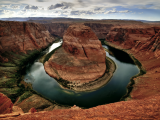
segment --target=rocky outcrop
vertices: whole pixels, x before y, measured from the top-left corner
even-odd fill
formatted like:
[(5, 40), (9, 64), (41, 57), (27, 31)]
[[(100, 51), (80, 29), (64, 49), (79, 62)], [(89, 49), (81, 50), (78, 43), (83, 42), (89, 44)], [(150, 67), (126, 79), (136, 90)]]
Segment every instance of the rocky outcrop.
[[(15, 105), (13, 106), (17, 106), (20, 107), (26, 114), (29, 110), (30, 113), (33, 113), (37, 111), (39, 112), (40, 111), (44, 111), (42, 110), (46, 111), (50, 110), (50, 111), (54, 109), (57, 109), (59, 107), (60, 109), (60, 106), (53, 103), (48, 100), (46, 100), (46, 99), (39, 96), (40, 95), (33, 94), (32, 96), (28, 97), (28, 98), (23, 100), (22, 102), (18, 103), (17, 102), (13, 104)], [(62, 108), (65, 109), (70, 107), (61, 107), (62, 110)]]
[(11, 100), (5, 95), (1, 93), (0, 94), (0, 114), (5, 114), (13, 112), (12, 111), (13, 104)]
[[(156, 119), (155, 120), (159, 119), (160, 115), (160, 94), (157, 94), (157, 95), (146, 98), (142, 100), (138, 100), (124, 101), (108, 104), (95, 107), (88, 109), (65, 109), (61, 110), (45, 111), (32, 114), (30, 114), (20, 115), (16, 117), (11, 117), (7, 119), (11, 120), (45, 120), (59, 120), (63, 119), (68, 120), (115, 120), (113, 119), (122, 120), (141, 120), (145, 119), (150, 120)], [(7, 118), (3, 119), (6, 120), (6, 119)]]
[(98, 39), (97, 37), (92, 30), (88, 27), (82, 24), (77, 24), (75, 25), (71, 25), (67, 30), (67, 31), (63, 37), (63, 43), (62, 48), (58, 49), (44, 65), (46, 72), (51, 76), (57, 79), (61, 78), (70, 82), (75, 83), (78, 85), (81, 85), (95, 80), (103, 75), (106, 69), (105, 60), (106, 56), (105, 55), (105, 51), (102, 47), (101, 43)]

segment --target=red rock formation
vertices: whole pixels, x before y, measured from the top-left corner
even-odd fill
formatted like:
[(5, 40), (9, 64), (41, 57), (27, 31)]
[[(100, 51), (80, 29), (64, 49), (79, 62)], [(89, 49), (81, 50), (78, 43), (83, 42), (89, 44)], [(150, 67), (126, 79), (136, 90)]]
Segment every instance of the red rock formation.
[(38, 111), (34, 108), (31, 108), (29, 111), (29, 113), (33, 113)]
[[(110, 29), (113, 25), (111, 24), (100, 23), (96, 23), (92, 22), (94, 23), (84, 23), (84, 25), (90, 27), (99, 39), (105, 39), (105, 38), (108, 33)], [(52, 34), (54, 36), (56, 36), (63, 37), (63, 36), (65, 33), (67, 29), (72, 23), (71, 22), (65, 23), (67, 22), (63, 22), (59, 23), (50, 23), (44, 24), (47, 28), (51, 35)]]
[(63, 37), (63, 43), (62, 48), (56, 51), (56, 53), (52, 55), (48, 62), (47, 61), (44, 65), (46, 71), (49, 75), (58, 79), (61, 78), (68, 81), (75, 82), (81, 85), (82, 84), (91, 81), (93, 81), (103, 75), (106, 69), (105, 60), (105, 52), (100, 42), (97, 37), (94, 33), (89, 27), (85, 26), (82, 24), (78, 24), (76, 25), (71, 25), (67, 30), (67, 31)]
[(99, 39), (105, 39), (107, 34), (108, 34), (109, 30), (110, 32), (111, 27), (115, 26), (111, 24), (99, 23), (85, 23), (83, 24), (91, 28)]
[(150, 120), (158, 120), (160, 116), (160, 94), (156, 94), (158, 95), (151, 96), (147, 98), (140, 100), (123, 101), (115, 103), (108, 104), (95, 107), (88, 109), (66, 109), (49, 111), (37, 112), (39, 113), (21, 115), (16, 117), (8, 118), (10, 120), (53, 120), (64, 120), (62, 119), (69, 120), (145, 120), (143, 119)]
[(160, 119), (160, 93), (159, 95), (160, 89), (160, 70), (159, 53), (160, 27), (132, 27), (128, 26), (128, 27), (119, 28), (119, 27), (112, 29), (107, 36), (107, 43), (119, 49), (123, 49), (126, 52), (132, 55), (139, 60), (146, 71), (146, 74), (140, 76), (133, 79), (135, 83), (133, 86), (133, 90), (130, 94), (130, 101), (124, 101), (103, 105), (95, 107), (88, 109), (72, 109), (68, 109), (48, 111), (39, 112), (32, 114), (19, 115), (18, 117), (12, 117), (7, 119), (14, 120), (26, 120), (30, 119), (31, 120), (39, 119), (52, 120), (57, 119), (76, 120), (74, 119), (81, 120), (90, 120), (97, 119), (108, 120), (117, 119), (122, 120), (126, 119), (128, 120), (133, 119), (140, 120), (145, 119), (149, 120), (156, 119)]
[(12, 112), (12, 108), (13, 104), (11, 100), (6, 96), (4, 94), (0, 93), (0, 114), (12, 113), (10, 112)]
[[(0, 24), (0, 52), (1, 54), (7, 51), (18, 53), (19, 52), (25, 52), (29, 50), (41, 49), (42, 48), (46, 47), (48, 44), (53, 42), (54, 40), (54, 38), (50, 36), (50, 33), (49, 33), (44, 25), (34, 23), (20, 22), (11, 22), (1, 21)], [(8, 62), (8, 59), (0, 55), (0, 58), (1, 62)]]
[[(135, 78), (133, 79), (135, 84), (133, 85), (133, 89), (130, 94), (131, 98), (136, 100), (139, 99), (143, 99), (148, 97), (153, 96), (159, 93), (160, 91), (160, 86), (159, 88), (160, 82), (160, 64), (159, 60), (160, 56), (160, 50), (159, 46), (160, 36), (160, 27), (138, 27), (130, 28), (124, 27), (120, 28), (119, 27), (112, 29), (109, 33), (106, 38), (106, 40), (108, 44), (118, 48), (126, 51), (127, 53), (132, 54), (135, 58), (139, 60), (142, 65), (142, 68), (145, 69), (146, 73), (146, 74), (143, 75)], [(127, 50), (124, 49), (129, 49)], [(160, 104), (156, 104), (159, 105), (160, 105)]]

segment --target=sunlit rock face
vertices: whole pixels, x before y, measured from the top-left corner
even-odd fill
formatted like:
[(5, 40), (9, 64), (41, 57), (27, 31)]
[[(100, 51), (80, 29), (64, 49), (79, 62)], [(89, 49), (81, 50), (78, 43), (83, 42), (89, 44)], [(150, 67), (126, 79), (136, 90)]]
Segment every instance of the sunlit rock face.
[(105, 52), (100, 42), (95, 34), (91, 29), (91, 28), (86, 26), (82, 24), (76, 24), (70, 26), (63, 37), (63, 44), (61, 48), (57, 50), (45, 64), (44, 66), (47, 73), (51, 76), (58, 79), (62, 78), (62, 79), (81, 84), (86, 83), (90, 81), (92, 81), (102, 76), (104, 73), (106, 69), (105, 60)]
[(13, 104), (11, 100), (5, 95), (1, 93), (0, 94), (0, 114), (5, 114), (13, 112), (12, 111)]

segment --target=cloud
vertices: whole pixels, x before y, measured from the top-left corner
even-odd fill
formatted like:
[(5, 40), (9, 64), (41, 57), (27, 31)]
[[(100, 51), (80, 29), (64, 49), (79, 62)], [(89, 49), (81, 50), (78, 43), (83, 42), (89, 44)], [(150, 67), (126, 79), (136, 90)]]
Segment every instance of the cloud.
[(15, 11), (8, 10), (4, 10), (3, 13), (6, 14), (15, 14)]
[(1, 9), (0, 8), (0, 13), (3, 13), (5, 11)]
[(72, 3), (62, 2), (63, 3), (58, 3), (54, 5), (49, 6), (48, 9), (48, 10), (52, 10), (57, 8), (68, 9), (66, 8), (70, 8), (74, 5)]
[(35, 0), (38, 2), (48, 2), (50, 0)]
[(93, 13), (95, 12), (90, 10), (91, 11), (83, 11), (85, 10), (80, 11), (76, 10), (78, 11), (72, 11), (71, 10), (70, 15), (92, 15), (97, 13)]
[(0, 8), (10, 8), (10, 5), (0, 5)]
[(104, 14), (119, 13), (126, 13), (133, 12), (128, 10), (120, 11), (116, 11), (116, 8), (113, 8), (113, 10), (106, 11)]
[(20, 6), (16, 5), (15, 6), (11, 6), (11, 9), (20, 9)]
[(27, 5), (27, 7), (26, 5), (24, 9), (29, 9), (34, 10), (38, 10), (38, 6), (31, 6)]

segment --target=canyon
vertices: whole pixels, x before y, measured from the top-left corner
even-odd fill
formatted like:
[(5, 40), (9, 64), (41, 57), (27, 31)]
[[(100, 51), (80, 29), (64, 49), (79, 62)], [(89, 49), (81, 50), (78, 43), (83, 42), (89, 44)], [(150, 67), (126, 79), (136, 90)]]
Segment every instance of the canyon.
[[(155, 25), (134, 23), (135, 24), (129, 23), (125, 24), (125, 23), (121, 24), (117, 22), (117, 24), (106, 23), (106, 27), (107, 25), (111, 26), (105, 30), (105, 28), (97, 28), (103, 24), (101, 23), (96, 23), (89, 23), (98, 27), (92, 30), (97, 34), (98, 38), (105, 38), (105, 43), (115, 48), (122, 50), (131, 55), (131, 57), (137, 58), (134, 60), (139, 66), (143, 74), (136, 76), (132, 78), (130, 83), (127, 88), (128, 88), (128, 92), (125, 97), (124, 96), (125, 101), (121, 101), (104, 105), (99, 106), (87, 109), (80, 109), (79, 107), (75, 106), (69, 109), (65, 109), (59, 110), (61, 109), (50, 111), (45, 111), (30, 113), (20, 114), (13, 116), (8, 117), (8, 114), (0, 119), (12, 119), (16, 120), (27, 119), (76, 119), (80, 120), (81, 119), (125, 119), (159, 119), (160, 115), (160, 87), (159, 89), (160, 81), (159, 83), (160, 77), (159, 57), (160, 55), (159, 49), (160, 31), (160, 26)], [(7, 75), (11, 75), (11, 73), (15, 73), (16, 69), (12, 59), (8, 58), (6, 54), (1, 54), (1, 74), (1, 84), (5, 81), (9, 79)], [(15, 48), (22, 52), (27, 53), (28, 52), (24, 50), (30, 50), (43, 48), (43, 46), (33, 41), (36, 34), (25, 35), (29, 37), (30, 42), (33, 47), (32, 48), (28, 47), (18, 47), (14, 46), (19, 42), (13, 43), (13, 47), (11, 50), (13, 53)], [(61, 37), (64, 33), (67, 27), (65, 28), (61, 27), (55, 34), (54, 30), (48, 29), (51, 33)], [(46, 32), (41, 37), (43, 41), (47, 40), (44, 37), (48, 35), (47, 39), (51, 39), (53, 43), (54, 39), (49, 37), (49, 32), (47, 32), (47, 28), (44, 27)], [(2, 43), (4, 44), (2, 51), (4, 53), (10, 49), (7, 44), (5, 48), (5, 42), (1, 39)], [(5, 93), (1, 85), (0, 91), (9, 97), (11, 97), (10, 93), (5, 91)], [(35, 26), (42, 24), (32, 23), (27, 24)], [(0, 36), (5, 35), (5, 30), (0, 31), (1, 35)], [(12, 35), (11, 37), (12, 41), (16, 40)], [(17, 89), (18, 89), (18, 86), (13, 86)], [(8, 62), (12, 60), (11, 64)], [(13, 69), (7, 69), (8, 67), (11, 68)], [(61, 23), (62, 25), (67, 23)], [(45, 24), (41, 25), (45, 26)], [(21, 103), (21, 107), (23, 106)], [(7, 35), (10, 36), (10, 34)]]
[[(46, 72), (52, 77), (56, 78), (58, 82), (61, 79), (67, 82), (67, 87), (69, 84), (69, 88), (71, 88), (75, 90), (81, 90), (77, 88), (88, 85), (89, 84), (93, 83), (96, 79), (100, 78), (106, 72), (104, 71), (109, 71), (110, 68), (106, 68), (106, 64), (104, 63), (108, 62), (106, 59), (105, 51), (102, 47), (101, 43), (98, 39), (94, 32), (91, 29), (91, 28), (82, 24), (75, 24), (69, 26), (63, 37), (63, 42), (62, 47), (57, 50), (56, 51), (49, 59), (49, 60), (44, 63), (44, 67)], [(90, 90), (86, 88), (87, 89), (83, 88), (83, 92), (85, 89)], [(109, 77), (105, 79), (110, 79), (110, 77)]]

